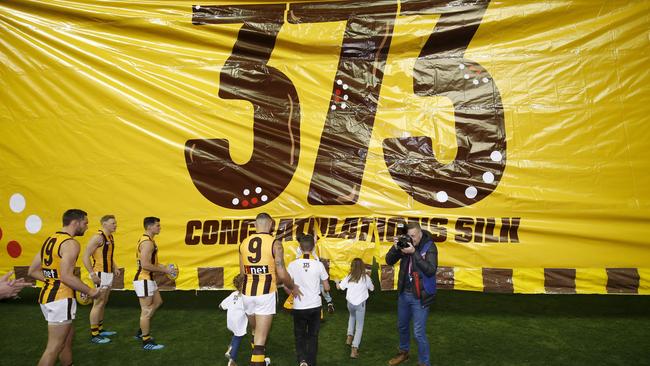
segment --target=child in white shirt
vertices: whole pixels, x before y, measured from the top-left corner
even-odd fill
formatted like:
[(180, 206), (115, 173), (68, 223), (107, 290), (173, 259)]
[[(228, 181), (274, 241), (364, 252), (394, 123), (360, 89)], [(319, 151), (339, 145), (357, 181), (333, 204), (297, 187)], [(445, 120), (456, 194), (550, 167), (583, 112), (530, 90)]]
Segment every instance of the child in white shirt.
[(350, 358), (358, 358), (358, 351), (363, 331), (364, 322), (366, 307), (365, 309), (366, 301), (369, 296), (369, 291), (374, 291), (374, 286), (370, 277), (367, 275), (364, 262), (359, 257), (352, 260), (350, 273), (336, 286), (342, 290), (347, 290), (346, 297), (348, 310), (350, 314), (348, 324), (346, 345), (352, 345)]
[(225, 355), (228, 360), (228, 366), (237, 366), (236, 361), (238, 350), (244, 335), (246, 334), (246, 330), (248, 323), (248, 319), (245, 312), (241, 293), (244, 281), (244, 275), (239, 274), (233, 278), (233, 284), (237, 290), (232, 293), (220, 303), (219, 307), (224, 310), (227, 310), (227, 328), (234, 333), (233, 334), (230, 345), (229, 345)]

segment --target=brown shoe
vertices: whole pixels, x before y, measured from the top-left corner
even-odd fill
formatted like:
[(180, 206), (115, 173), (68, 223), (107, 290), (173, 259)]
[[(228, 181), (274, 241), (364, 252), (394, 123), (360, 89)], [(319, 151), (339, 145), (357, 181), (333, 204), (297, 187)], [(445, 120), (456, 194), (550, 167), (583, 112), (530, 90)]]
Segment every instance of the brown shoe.
[(351, 347), (351, 349), (350, 358), (351, 358), (355, 359), (359, 357), (358, 348), (354, 347)]
[(351, 345), (353, 340), (353, 336), (352, 335), (348, 335), (345, 343), (347, 343), (345, 344), (349, 346)]
[(388, 365), (390, 366), (394, 366), (406, 361), (409, 359), (409, 355), (407, 351), (400, 350), (398, 354), (390, 360), (388, 361)]

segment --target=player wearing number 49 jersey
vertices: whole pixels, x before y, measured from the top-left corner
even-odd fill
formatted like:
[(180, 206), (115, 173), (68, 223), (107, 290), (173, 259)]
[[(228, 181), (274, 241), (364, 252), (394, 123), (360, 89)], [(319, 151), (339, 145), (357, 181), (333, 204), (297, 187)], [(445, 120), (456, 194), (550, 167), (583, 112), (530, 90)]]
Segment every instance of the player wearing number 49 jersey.
[(58, 357), (62, 365), (67, 366), (72, 365), (72, 344), (74, 336), (72, 321), (75, 317), (76, 309), (75, 290), (87, 294), (91, 299), (102, 295), (103, 291), (86, 285), (74, 275), (74, 270), (81, 246), (73, 237), (83, 235), (87, 229), (88, 221), (86, 212), (78, 209), (72, 209), (65, 212), (62, 219), (63, 223), (63, 229), (46, 239), (33, 261), (28, 272), (30, 276), (45, 283), (38, 298), (45, 319), (48, 323), (48, 340), (46, 348), (38, 364), (39, 366), (48, 365), (54, 365)]
[(302, 295), (297, 285), (295, 285), (286, 270), (284, 263), (284, 254), (281, 242), (276, 240), (270, 233), (273, 225), (273, 219), (267, 213), (262, 213), (256, 216), (255, 225), (257, 233), (244, 240), (239, 246), (240, 266), (240, 273), (245, 275), (242, 296), (245, 311), (254, 334), (254, 344), (250, 366), (265, 366), (265, 344), (272, 322), (272, 318), (275, 313), (277, 282), (282, 282), (297, 298)]

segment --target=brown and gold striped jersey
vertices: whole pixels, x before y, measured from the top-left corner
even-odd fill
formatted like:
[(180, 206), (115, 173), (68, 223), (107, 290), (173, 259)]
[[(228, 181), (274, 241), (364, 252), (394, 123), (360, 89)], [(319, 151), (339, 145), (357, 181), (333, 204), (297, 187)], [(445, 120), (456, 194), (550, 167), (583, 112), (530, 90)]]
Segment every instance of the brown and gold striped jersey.
[(93, 272), (103, 272), (112, 273), (113, 271), (114, 238), (111, 234), (107, 235), (103, 230), (99, 230), (99, 234), (101, 235), (102, 239), (102, 245), (96, 248), (92, 255), (93, 263)]
[(273, 243), (275, 239), (272, 235), (259, 233), (261, 234), (255, 234), (249, 237), (240, 244), (239, 250), (245, 274), (245, 278), (243, 290), (243, 295), (255, 296), (272, 293), (276, 291), (276, 272), (273, 249)]
[(141, 253), (141, 244), (145, 241), (151, 241), (153, 244), (153, 250), (151, 254), (151, 264), (158, 264), (158, 258), (157, 254), (158, 252), (158, 248), (154, 240), (147, 234), (143, 234), (138, 242), (137, 249), (136, 257), (137, 263), (137, 271), (133, 281), (142, 280), (151, 280), (153, 279), (150, 271), (143, 269), (141, 265), (140, 255)]
[(63, 243), (69, 240), (73, 239), (68, 233), (62, 232), (56, 232), (55, 234), (47, 238), (43, 244), (41, 250), (41, 265), (43, 274), (45, 278), (45, 282), (39, 296), (39, 303), (44, 304), (63, 299), (75, 297), (74, 291), (63, 283), (60, 279), (61, 266), (61, 259), (60, 248)]

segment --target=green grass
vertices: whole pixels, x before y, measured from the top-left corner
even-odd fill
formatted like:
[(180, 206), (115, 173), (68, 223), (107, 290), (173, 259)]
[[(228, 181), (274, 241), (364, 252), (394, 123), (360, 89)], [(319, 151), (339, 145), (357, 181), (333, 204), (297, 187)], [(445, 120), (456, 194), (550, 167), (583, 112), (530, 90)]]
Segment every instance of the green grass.
[[(452, 291), (441, 291), (429, 317), (428, 332), (434, 365), (650, 365), (650, 296), (544, 295), (510, 295)], [(229, 292), (200, 292), (182, 291), (161, 293), (165, 302), (153, 321), (153, 336), (167, 348), (153, 352), (143, 351), (132, 337), (138, 326), (139, 308), (137, 299), (132, 291), (113, 292), (106, 311), (105, 322), (110, 329), (119, 331), (112, 344), (96, 345), (88, 343), (88, 320), (89, 306), (80, 306), (77, 313), (74, 355), (76, 365), (226, 365), (224, 354), (231, 335), (225, 326), (225, 312), (218, 310), (217, 305)], [(319, 365), (383, 365), (395, 353), (398, 342), (396, 327), (396, 292), (374, 293), (369, 302), (359, 360), (349, 360), (349, 349), (344, 343), (348, 315), (343, 294), (334, 290), (336, 312), (323, 324), (319, 340)], [(0, 365), (35, 365), (46, 343), (46, 325), (36, 301), (38, 289), (24, 289), (20, 299), (0, 302), (0, 321), (2, 332), (0, 343)], [(295, 365), (293, 330), (291, 315), (281, 312), (275, 318), (267, 350), (274, 364), (280, 366)], [(250, 347), (242, 347), (238, 362), (245, 366), (250, 356)], [(414, 345), (411, 360), (405, 365), (417, 365)]]

